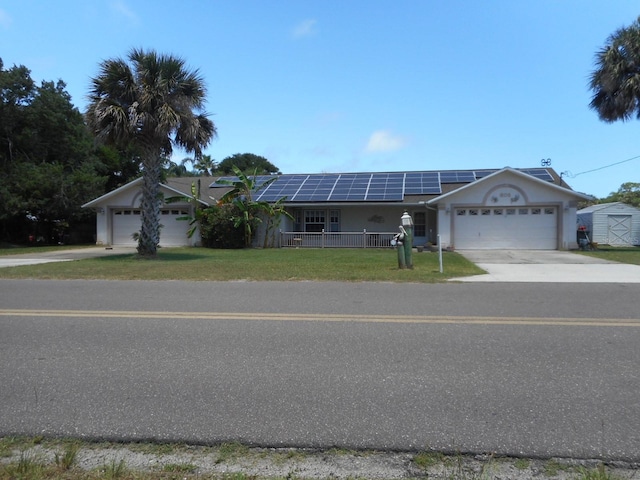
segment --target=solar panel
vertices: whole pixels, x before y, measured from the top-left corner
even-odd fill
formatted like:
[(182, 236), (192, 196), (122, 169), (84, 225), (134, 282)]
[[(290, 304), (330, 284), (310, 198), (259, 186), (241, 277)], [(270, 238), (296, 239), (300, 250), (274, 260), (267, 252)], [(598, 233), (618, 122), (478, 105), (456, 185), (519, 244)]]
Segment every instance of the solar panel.
[(554, 181), (553, 177), (546, 168), (535, 168), (533, 169), (518, 169), (522, 172), (530, 175), (545, 181), (552, 182)]
[(475, 171), (473, 172), (475, 176), (476, 179), (480, 179), (485, 177), (491, 174), (496, 172), (498, 170), (492, 169), (493, 170), (489, 169), (491, 170), (487, 170)]
[(310, 176), (301, 186), (292, 201), (328, 201), (330, 195), (338, 178), (338, 175), (319, 175), (315, 176)]
[(474, 173), (471, 171), (444, 171), (440, 173), (440, 183), (469, 183), (474, 181), (475, 179)]
[[(254, 200), (274, 202), (283, 197), (289, 202), (313, 202), (392, 201), (402, 201), (405, 195), (438, 195), (442, 193), (441, 184), (462, 183), (469, 183), (495, 173), (497, 169), (474, 170), (463, 170), (432, 171), (422, 172), (356, 173), (306, 175), (300, 174), (278, 175), (276, 180), (269, 185), (257, 191)], [(553, 181), (553, 177), (546, 168), (534, 168), (518, 170), (545, 181)], [(256, 176), (256, 184), (260, 186), (275, 176), (269, 175)], [(228, 176), (220, 179), (230, 181), (237, 181), (238, 177)], [(228, 187), (228, 185), (213, 183), (209, 187)]]
[(411, 172), (406, 174), (405, 179), (405, 187), (404, 191), (405, 195), (441, 194), (441, 189), (438, 172)]
[(261, 201), (274, 202), (285, 196), (290, 201), (291, 201), (309, 175), (280, 175), (278, 179), (262, 191), (258, 192), (255, 198), (256, 201)]

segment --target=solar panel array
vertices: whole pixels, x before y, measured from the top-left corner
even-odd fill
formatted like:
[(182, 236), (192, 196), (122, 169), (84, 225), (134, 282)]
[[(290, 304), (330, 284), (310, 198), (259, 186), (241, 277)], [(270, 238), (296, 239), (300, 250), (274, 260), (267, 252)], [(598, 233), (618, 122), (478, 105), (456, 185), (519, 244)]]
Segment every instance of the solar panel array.
[[(303, 202), (402, 201), (406, 195), (438, 195), (442, 193), (442, 184), (470, 183), (498, 171), (499, 170), (481, 170), (409, 172), (377, 173), (313, 174), (295, 174), (279, 175), (278, 179), (263, 189), (257, 190), (254, 200), (274, 202), (285, 196), (287, 202)], [(552, 182), (553, 178), (546, 168), (535, 168), (519, 170), (542, 180)], [(257, 176), (256, 185), (261, 185), (274, 176)], [(235, 181), (237, 177), (221, 177), (226, 180)], [(225, 186), (215, 182), (211, 187)]]

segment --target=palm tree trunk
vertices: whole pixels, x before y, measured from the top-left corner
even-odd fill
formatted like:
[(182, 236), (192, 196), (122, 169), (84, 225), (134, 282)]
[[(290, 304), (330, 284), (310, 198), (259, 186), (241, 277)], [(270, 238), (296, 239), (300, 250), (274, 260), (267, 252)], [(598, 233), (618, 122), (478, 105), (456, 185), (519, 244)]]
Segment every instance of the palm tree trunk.
[(160, 237), (160, 211), (161, 201), (159, 195), (159, 189), (161, 170), (160, 154), (153, 152), (146, 152), (143, 159), (143, 191), (141, 207), (141, 228), (137, 250), (140, 256), (152, 258), (156, 256)]

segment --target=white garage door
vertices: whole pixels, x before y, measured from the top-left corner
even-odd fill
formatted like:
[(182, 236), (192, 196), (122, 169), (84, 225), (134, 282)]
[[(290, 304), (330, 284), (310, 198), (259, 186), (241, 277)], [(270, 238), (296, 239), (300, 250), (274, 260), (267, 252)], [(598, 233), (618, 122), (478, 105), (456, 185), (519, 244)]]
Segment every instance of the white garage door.
[(525, 249), (556, 250), (558, 243), (558, 230), (557, 207), (528, 207), (503, 208), (457, 208), (454, 213), (454, 245), (456, 249)]
[[(160, 233), (160, 246), (180, 246), (188, 244), (187, 232), (189, 228), (189, 222), (177, 220), (177, 218), (189, 215), (187, 210), (178, 208), (163, 208), (161, 211), (161, 217), (160, 222), (162, 226)], [(140, 231), (141, 225), (141, 214), (140, 209), (124, 209), (112, 209), (112, 245), (125, 245), (134, 246), (138, 243), (132, 238), (133, 234)]]

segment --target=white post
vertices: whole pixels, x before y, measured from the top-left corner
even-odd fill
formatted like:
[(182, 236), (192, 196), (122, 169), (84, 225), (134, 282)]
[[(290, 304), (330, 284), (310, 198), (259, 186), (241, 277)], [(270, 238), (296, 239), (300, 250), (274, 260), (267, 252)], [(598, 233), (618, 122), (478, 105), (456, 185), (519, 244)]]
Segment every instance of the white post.
[(438, 234), (437, 237), (438, 241), (439, 255), (439, 261), (440, 273), (443, 273), (443, 268), (442, 251), (442, 247), (440, 239), (440, 234)]

